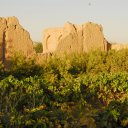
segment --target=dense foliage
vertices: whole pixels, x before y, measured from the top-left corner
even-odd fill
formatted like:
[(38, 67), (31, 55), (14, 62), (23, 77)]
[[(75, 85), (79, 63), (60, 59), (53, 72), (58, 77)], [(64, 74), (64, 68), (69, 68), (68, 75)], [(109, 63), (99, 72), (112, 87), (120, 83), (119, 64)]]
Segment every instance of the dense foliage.
[(41, 42), (34, 42), (34, 48), (37, 54), (38, 53), (42, 53), (43, 51), (43, 46)]
[(7, 128), (11, 127), (20, 128), (66, 128), (128, 128), (128, 50), (120, 50), (122, 51), (96, 52), (86, 53), (67, 55), (62, 56), (64, 57), (52, 56), (46, 60), (48, 61), (39, 65), (35, 64), (34, 60), (27, 60), (23, 57), (19, 57), (15, 56), (13, 59), (12, 66), (10, 70), (5, 70), (1, 64), (0, 67), (0, 128)]

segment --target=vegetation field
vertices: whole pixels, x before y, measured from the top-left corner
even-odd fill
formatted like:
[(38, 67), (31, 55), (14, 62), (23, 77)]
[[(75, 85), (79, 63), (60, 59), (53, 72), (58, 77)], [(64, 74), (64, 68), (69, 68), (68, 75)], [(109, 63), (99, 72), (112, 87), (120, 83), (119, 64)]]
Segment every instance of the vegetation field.
[(128, 50), (122, 49), (124, 50), (116, 51), (111, 50), (107, 52), (102, 52), (98, 51), (87, 53), (83, 53), (67, 55), (63, 55), (62, 57), (55, 55), (50, 57), (45, 61), (39, 65), (32, 59), (26, 61), (25, 57), (16, 55), (12, 60), (11, 67), (7, 71), (1, 63), (0, 68), (0, 128), (128, 128)]

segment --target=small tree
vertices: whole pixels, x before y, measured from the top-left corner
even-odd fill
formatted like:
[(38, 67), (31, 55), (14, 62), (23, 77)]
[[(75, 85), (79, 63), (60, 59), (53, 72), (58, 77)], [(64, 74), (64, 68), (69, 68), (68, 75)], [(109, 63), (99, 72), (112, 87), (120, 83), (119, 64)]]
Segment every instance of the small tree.
[(43, 52), (43, 48), (42, 43), (38, 42), (36, 42), (34, 48), (37, 54), (38, 53), (42, 53)]

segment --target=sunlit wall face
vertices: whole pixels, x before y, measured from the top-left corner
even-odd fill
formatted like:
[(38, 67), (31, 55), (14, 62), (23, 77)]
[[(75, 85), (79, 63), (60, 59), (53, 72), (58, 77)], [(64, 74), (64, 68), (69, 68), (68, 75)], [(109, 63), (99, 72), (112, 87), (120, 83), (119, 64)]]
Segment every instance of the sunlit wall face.
[(19, 18), (20, 22), (23, 26), (25, 28), (29, 31), (32, 39), (36, 41), (41, 41), (42, 39), (42, 33), (43, 29), (51, 27), (58, 27), (62, 26), (65, 22), (69, 21), (73, 23), (80, 24), (90, 21), (95, 22), (102, 25), (104, 29), (104, 32), (105, 36), (109, 41), (114, 42), (128, 42), (128, 11), (128, 0), (75, 0), (9, 0), (0, 0), (0, 17), (12, 16), (16, 16)]

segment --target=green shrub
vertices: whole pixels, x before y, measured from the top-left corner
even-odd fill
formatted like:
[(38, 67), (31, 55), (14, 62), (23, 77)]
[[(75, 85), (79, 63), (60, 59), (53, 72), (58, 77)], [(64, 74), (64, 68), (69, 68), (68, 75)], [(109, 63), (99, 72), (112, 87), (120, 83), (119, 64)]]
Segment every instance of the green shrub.
[(38, 53), (42, 53), (43, 51), (43, 47), (42, 43), (38, 42), (35, 42), (34, 47), (34, 48), (37, 54)]
[(96, 116), (97, 127), (100, 128), (124, 128), (128, 127), (128, 100), (124, 100), (126, 101), (121, 102), (123, 101), (113, 101), (109, 104), (107, 108), (104, 109), (104, 111), (98, 113), (97, 118)]
[(41, 65), (36, 64), (35, 59), (33, 58), (27, 58), (23, 55), (19, 53), (16, 53), (12, 59), (11, 62), (10, 71), (9, 69), (9, 74), (14, 76), (15, 78), (22, 79), (28, 77), (37, 75), (38, 76), (42, 75), (43, 73), (43, 67), (39, 66)]
[(12, 60), (12, 64), (8, 72), (1, 64), (0, 71), (0, 123), (0, 127), (22, 127), (20, 128), (28, 127), (32, 127), (39, 128), (37, 127), (50, 128), (70, 128), (74, 127), (79, 128), (85, 127), (90, 128), (117, 128), (121, 127), (124, 128), (128, 126), (128, 100), (127, 102), (128, 94), (128, 70), (127, 72), (128, 63), (127, 58), (128, 52), (126, 49), (121, 51), (115, 51), (103, 52), (97, 51), (89, 53), (85, 53), (66, 55), (62, 57), (55, 55), (48, 58), (46, 62), (44, 61), (42, 65), (37, 65), (34, 59), (29, 59), (25, 57), (20, 54), (16, 54)]

